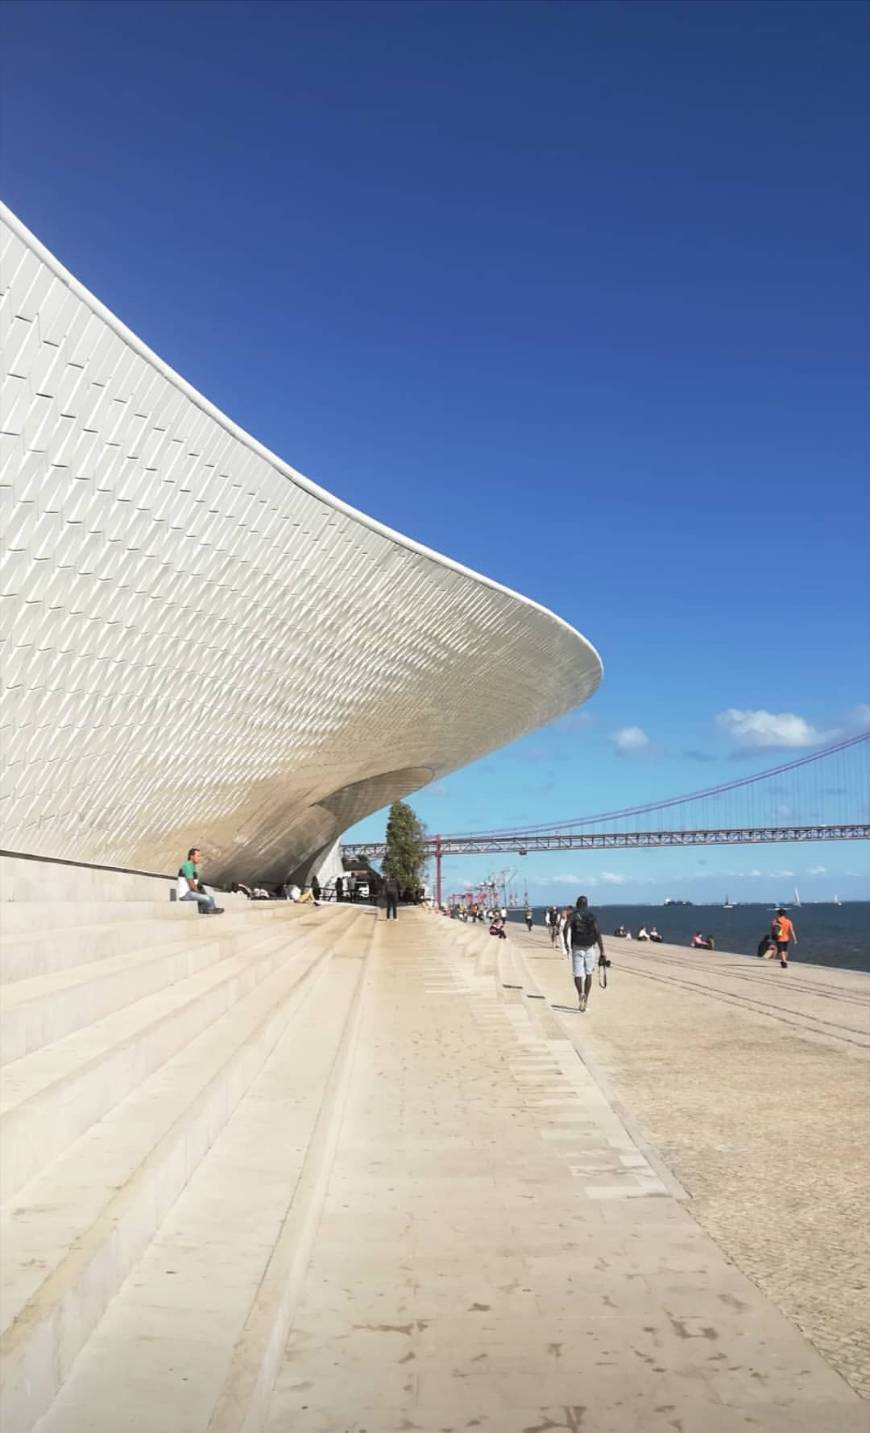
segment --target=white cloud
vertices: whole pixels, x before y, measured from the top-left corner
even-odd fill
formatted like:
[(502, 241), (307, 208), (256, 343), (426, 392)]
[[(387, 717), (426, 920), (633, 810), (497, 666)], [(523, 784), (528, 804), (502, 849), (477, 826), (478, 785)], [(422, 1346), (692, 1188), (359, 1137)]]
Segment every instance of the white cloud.
[(566, 872), (537, 878), (535, 884), (543, 886), (575, 886), (580, 891), (600, 885), (620, 886), (629, 884), (633, 886), (651, 884), (647, 879), (630, 877), (620, 873), (605, 871), (597, 875), (586, 872)]
[(646, 750), (650, 744), (650, 740), (646, 733), (639, 726), (628, 726), (619, 729), (613, 735), (612, 739), (617, 751), (623, 754), (635, 754)]
[(594, 717), (585, 710), (574, 710), (553, 722), (554, 729), (558, 731), (575, 731), (587, 727), (593, 723)]
[(717, 724), (736, 740), (739, 747), (745, 750), (753, 750), (813, 747), (835, 736), (834, 732), (820, 731), (805, 719), (793, 713), (772, 713), (765, 710), (744, 710), (731, 708), (720, 713), (716, 718)]
[(598, 882), (596, 877), (580, 873), (562, 873), (554, 875), (549, 875), (537, 878), (535, 884), (543, 886), (554, 886), (577, 885), (580, 889), (584, 885), (593, 886)]

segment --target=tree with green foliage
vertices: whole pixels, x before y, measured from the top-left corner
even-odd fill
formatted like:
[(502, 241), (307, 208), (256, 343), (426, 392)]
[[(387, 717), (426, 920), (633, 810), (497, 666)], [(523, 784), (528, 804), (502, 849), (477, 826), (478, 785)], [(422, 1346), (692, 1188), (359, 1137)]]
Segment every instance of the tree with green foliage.
[(424, 850), (425, 828), (409, 805), (400, 799), (391, 804), (386, 830), (386, 847), (382, 868), (384, 876), (393, 876), (403, 891), (414, 892), (422, 885), (426, 858)]

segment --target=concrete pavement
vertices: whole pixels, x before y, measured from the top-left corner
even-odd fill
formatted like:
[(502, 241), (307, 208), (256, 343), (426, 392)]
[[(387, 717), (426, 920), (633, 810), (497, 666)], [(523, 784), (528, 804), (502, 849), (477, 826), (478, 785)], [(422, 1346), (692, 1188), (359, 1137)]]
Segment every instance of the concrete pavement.
[[(870, 974), (793, 961), (788, 972), (775, 963), (722, 952), (710, 953), (606, 939), (614, 963), (607, 993), (594, 989), (588, 1017), (563, 1016), (564, 1028), (576, 1038), (583, 1058), (692, 1196), (691, 1213), (750, 1278), (807, 1335), (829, 1363), (866, 1398), (870, 1398), (870, 1140)], [(543, 931), (514, 930), (511, 945), (525, 956), (529, 977), (555, 1004), (572, 998), (567, 961), (552, 952)]]
[[(405, 911), (397, 924), (379, 926), (371, 956), (344, 1106), (320, 1218), (269, 1410), (268, 1433), (384, 1433), (475, 1428), (500, 1433), (539, 1433), (559, 1429), (588, 1433), (736, 1433), (740, 1430), (867, 1432), (868, 1406), (698, 1223), (680, 1188), (626, 1121), (574, 1049), (595, 1020), (575, 1034), (559, 1018), (529, 982), (524, 995), (492, 968), (497, 942), (472, 942), (460, 954), (447, 921)], [(661, 1102), (669, 1099), (668, 1083), (658, 1083)]]

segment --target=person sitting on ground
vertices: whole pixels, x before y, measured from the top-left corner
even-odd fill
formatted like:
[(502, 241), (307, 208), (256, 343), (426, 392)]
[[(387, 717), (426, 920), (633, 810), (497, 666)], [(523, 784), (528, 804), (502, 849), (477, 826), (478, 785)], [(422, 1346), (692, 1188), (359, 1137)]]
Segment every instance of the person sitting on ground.
[(490, 936), (494, 936), (502, 939), (506, 939), (506, 934), (504, 928), (504, 923), (500, 916), (496, 916), (490, 926), (489, 931)]
[(696, 931), (693, 935), (689, 945), (693, 948), (704, 949), (710, 949), (708, 942), (700, 931)]
[(636, 939), (639, 941), (649, 941), (649, 934), (644, 924), (638, 930)]
[(770, 959), (776, 954), (776, 946), (770, 934), (766, 933), (759, 942), (757, 948), (757, 958)]
[(649, 938), (651, 942), (660, 943), (664, 940), (655, 926), (652, 926), (649, 931)]
[(706, 948), (712, 951), (716, 949), (716, 944), (714, 936), (711, 934), (707, 934), (706, 939)]
[(197, 900), (201, 914), (223, 914), (224, 910), (216, 905), (213, 895), (206, 891), (200, 879), (199, 864), (201, 860), (201, 849), (192, 847), (188, 852), (187, 858), (180, 866), (178, 876), (178, 897), (180, 901)]

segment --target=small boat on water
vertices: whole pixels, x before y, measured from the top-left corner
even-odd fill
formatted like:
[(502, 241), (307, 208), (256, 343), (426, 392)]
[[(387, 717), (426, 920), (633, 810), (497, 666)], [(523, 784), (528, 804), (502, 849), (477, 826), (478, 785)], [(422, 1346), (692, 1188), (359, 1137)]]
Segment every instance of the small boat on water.
[(735, 908), (735, 903), (732, 903), (728, 895), (726, 895), (723, 905), (723, 910), (730, 910)]
[(838, 895), (835, 894), (833, 901), (833, 905), (840, 908), (843, 904)]
[(799, 893), (797, 888), (795, 886), (794, 891), (794, 904), (797, 909), (801, 909), (801, 903)]

